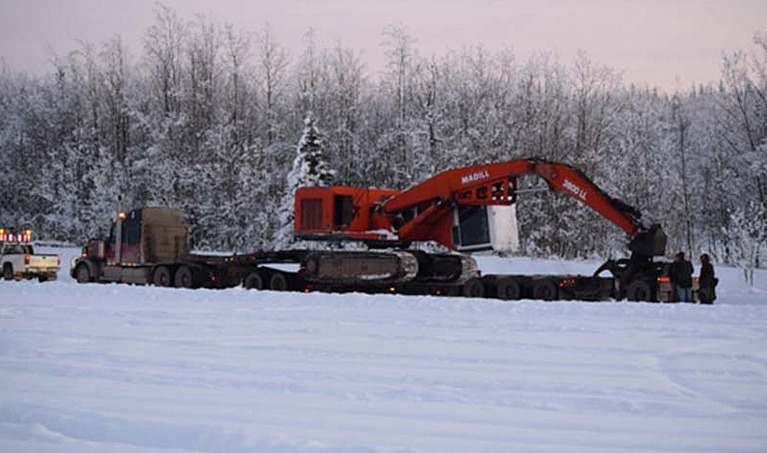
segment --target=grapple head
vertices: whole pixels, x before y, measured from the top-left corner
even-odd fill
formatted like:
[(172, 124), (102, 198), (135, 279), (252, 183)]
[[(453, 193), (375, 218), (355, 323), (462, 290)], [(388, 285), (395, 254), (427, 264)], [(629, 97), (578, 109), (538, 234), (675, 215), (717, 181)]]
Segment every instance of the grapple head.
[(665, 256), (667, 237), (661, 226), (658, 224), (653, 224), (648, 230), (641, 233), (634, 237), (628, 247), (633, 254), (649, 257), (656, 256)]

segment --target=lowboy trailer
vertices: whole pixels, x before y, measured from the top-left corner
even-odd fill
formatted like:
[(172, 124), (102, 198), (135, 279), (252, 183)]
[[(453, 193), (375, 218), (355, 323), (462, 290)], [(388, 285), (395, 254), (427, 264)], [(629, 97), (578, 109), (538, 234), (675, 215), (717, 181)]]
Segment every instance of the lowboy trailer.
[[(455, 253), (434, 254), (416, 250), (383, 250), (364, 253), (337, 251), (333, 256), (310, 250), (262, 251), (245, 254), (225, 255), (209, 255), (190, 253), (188, 247), (189, 229), (180, 210), (157, 207), (148, 207), (134, 210), (115, 219), (107, 240), (92, 240), (82, 250), (81, 256), (72, 259), (69, 274), (80, 283), (107, 282), (186, 288), (227, 288), (241, 285), (247, 289), (278, 291), (392, 293), (414, 295), (433, 295), (498, 298), (508, 300), (526, 298), (553, 300), (558, 298), (588, 300), (604, 300), (616, 297), (615, 278), (584, 276), (508, 275), (480, 275), (474, 259), (469, 256)], [(349, 278), (354, 268), (364, 268), (366, 272), (374, 272), (378, 278), (358, 277)], [(349, 257), (361, 257), (363, 262), (352, 262)]]

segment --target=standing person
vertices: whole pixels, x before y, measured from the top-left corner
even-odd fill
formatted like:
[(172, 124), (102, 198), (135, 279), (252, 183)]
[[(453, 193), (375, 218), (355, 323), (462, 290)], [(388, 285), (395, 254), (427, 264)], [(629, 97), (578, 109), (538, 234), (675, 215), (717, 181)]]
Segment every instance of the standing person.
[(699, 280), (699, 298), (701, 303), (706, 304), (712, 304), (716, 297), (715, 290), (716, 282), (715, 273), (708, 254), (703, 254), (700, 256), (701, 268)]
[(672, 263), (670, 271), (670, 277), (671, 283), (677, 287), (678, 301), (683, 302), (692, 302), (692, 281), (693, 267), (691, 263), (685, 259), (685, 256), (683, 252), (677, 253), (675, 261)]

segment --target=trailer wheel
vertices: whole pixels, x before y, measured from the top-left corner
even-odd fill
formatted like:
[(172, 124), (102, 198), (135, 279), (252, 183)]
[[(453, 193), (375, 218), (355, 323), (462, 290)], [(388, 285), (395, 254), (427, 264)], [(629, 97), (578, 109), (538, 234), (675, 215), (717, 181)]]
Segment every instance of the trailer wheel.
[(179, 267), (175, 274), (175, 286), (179, 288), (196, 288), (199, 286), (197, 280), (195, 278), (193, 270), (188, 266), (184, 265), (184, 266)]
[(515, 279), (511, 278), (502, 278), (497, 283), (497, 295), (498, 299), (505, 300), (518, 300), (521, 295), (521, 289), (518, 283)]
[(548, 279), (541, 279), (534, 282), (532, 289), (533, 298), (539, 300), (550, 301), (555, 299), (557, 295), (557, 290), (556, 286), (554, 282)]
[(77, 282), (81, 284), (91, 282), (92, 278), (90, 274), (90, 271), (87, 264), (83, 263), (76, 266), (75, 273), (75, 277)]
[(6, 263), (3, 267), (3, 278), (6, 280), (13, 280), (13, 269), (11, 264), (10, 263)]
[(627, 299), (630, 301), (646, 301), (651, 302), (655, 299), (652, 293), (652, 290), (648, 282), (641, 280), (637, 280), (630, 284), (627, 290)]
[(264, 289), (264, 282), (262, 276), (258, 270), (253, 270), (247, 275), (243, 281), (243, 287), (247, 289), (261, 290)]
[(171, 286), (171, 277), (170, 270), (165, 266), (159, 266), (155, 271), (153, 277), (153, 282), (155, 286), (162, 287), (167, 287)]
[(269, 286), (271, 290), (278, 291), (286, 291), (288, 288), (288, 283), (287, 278), (283, 273), (276, 272), (270, 277)]
[(485, 288), (481, 279), (475, 277), (470, 279), (463, 285), (462, 294), (464, 297), (479, 298), (484, 297), (485, 293)]

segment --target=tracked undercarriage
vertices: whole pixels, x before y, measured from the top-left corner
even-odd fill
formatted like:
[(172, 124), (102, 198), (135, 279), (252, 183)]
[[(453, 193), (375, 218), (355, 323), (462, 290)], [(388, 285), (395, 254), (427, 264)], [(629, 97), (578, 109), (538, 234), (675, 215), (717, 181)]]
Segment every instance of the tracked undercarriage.
[(306, 281), (314, 283), (339, 283), (344, 284), (367, 283), (400, 283), (416, 281), (429, 282), (461, 282), (476, 276), (477, 268), (475, 260), (468, 256), (456, 254), (434, 254), (416, 250), (389, 250), (387, 251), (318, 251), (310, 253), (302, 262), (301, 275)]

